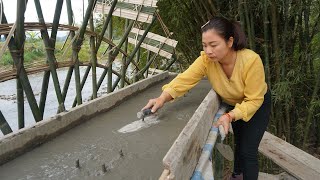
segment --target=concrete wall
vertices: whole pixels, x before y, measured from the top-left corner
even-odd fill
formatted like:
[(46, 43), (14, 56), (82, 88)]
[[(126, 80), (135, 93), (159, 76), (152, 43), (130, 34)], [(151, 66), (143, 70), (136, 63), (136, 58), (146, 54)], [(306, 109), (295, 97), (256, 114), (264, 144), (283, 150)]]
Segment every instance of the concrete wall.
[(16, 132), (6, 135), (0, 139), (0, 165), (47, 141), (62, 133), (75, 126), (83, 122), (100, 113), (105, 112), (122, 102), (126, 99), (134, 94), (139, 92), (147, 88), (153, 84), (168, 78), (169, 75), (167, 71), (163, 73), (159, 74), (143, 80), (112, 93), (104, 95), (96, 99), (83, 104), (74, 108), (67, 112), (63, 112), (55, 116), (37, 123), (31, 127), (21, 129)]

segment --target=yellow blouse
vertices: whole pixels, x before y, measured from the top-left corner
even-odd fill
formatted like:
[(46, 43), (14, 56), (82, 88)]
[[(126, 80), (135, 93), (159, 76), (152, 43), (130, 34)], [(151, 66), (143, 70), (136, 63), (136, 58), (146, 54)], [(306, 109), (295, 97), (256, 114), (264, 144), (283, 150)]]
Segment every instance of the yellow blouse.
[(169, 93), (174, 99), (183, 95), (190, 89), (196, 85), (203, 77), (207, 76), (208, 79), (216, 93), (221, 96), (222, 100), (228, 104), (236, 107), (232, 110), (235, 115), (235, 120), (243, 119), (245, 121), (249, 121), (262, 104), (264, 100), (264, 96), (267, 90), (267, 85), (265, 81), (265, 75), (262, 61), (259, 55), (253, 51), (248, 49), (237, 51), (237, 59), (230, 79), (228, 79), (219, 62), (210, 61), (204, 52), (202, 50), (201, 54), (187, 70), (179, 75), (168, 84), (163, 86), (162, 90)]

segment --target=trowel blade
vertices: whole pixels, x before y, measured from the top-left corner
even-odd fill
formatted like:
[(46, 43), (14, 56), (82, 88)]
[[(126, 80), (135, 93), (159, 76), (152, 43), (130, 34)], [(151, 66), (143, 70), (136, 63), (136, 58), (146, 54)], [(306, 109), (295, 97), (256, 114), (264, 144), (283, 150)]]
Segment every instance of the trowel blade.
[(220, 143), (217, 143), (216, 146), (217, 149), (223, 157), (230, 161), (233, 161), (234, 159), (234, 154), (232, 148), (228, 145)]

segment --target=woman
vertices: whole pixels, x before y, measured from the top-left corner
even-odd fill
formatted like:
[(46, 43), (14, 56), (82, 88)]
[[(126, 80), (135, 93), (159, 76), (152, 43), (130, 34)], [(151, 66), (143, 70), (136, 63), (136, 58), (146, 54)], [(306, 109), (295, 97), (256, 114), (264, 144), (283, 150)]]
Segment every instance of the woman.
[(265, 80), (264, 68), (261, 59), (258, 54), (249, 49), (245, 49), (246, 43), (246, 38), (238, 23), (229, 21), (221, 17), (215, 17), (201, 27), (202, 37), (203, 52), (187, 70), (173, 79), (170, 83), (163, 86), (163, 92), (158, 98), (150, 99), (147, 105), (143, 109), (151, 108), (154, 113), (167, 102), (181, 96), (194, 86), (206, 75), (213, 88), (221, 97), (224, 102), (232, 106), (232, 110), (221, 116), (218, 120), (216, 125), (223, 125), (225, 132), (228, 132), (230, 121), (233, 127), (235, 142), (235, 152), (234, 171), (231, 178), (250, 180), (257, 180), (259, 171), (258, 164), (258, 147), (268, 123), (271, 103), (271, 98)]

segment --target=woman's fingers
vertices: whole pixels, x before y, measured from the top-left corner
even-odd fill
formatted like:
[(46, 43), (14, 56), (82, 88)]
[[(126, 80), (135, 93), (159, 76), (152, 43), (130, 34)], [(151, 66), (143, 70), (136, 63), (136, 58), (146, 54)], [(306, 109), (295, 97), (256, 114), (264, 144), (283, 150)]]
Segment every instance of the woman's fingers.
[(161, 102), (163, 101), (159, 98), (155, 98), (157, 99), (150, 99), (146, 106), (143, 108), (142, 109), (142, 110), (152, 108), (151, 111), (153, 113), (154, 113), (163, 106), (164, 102)]

